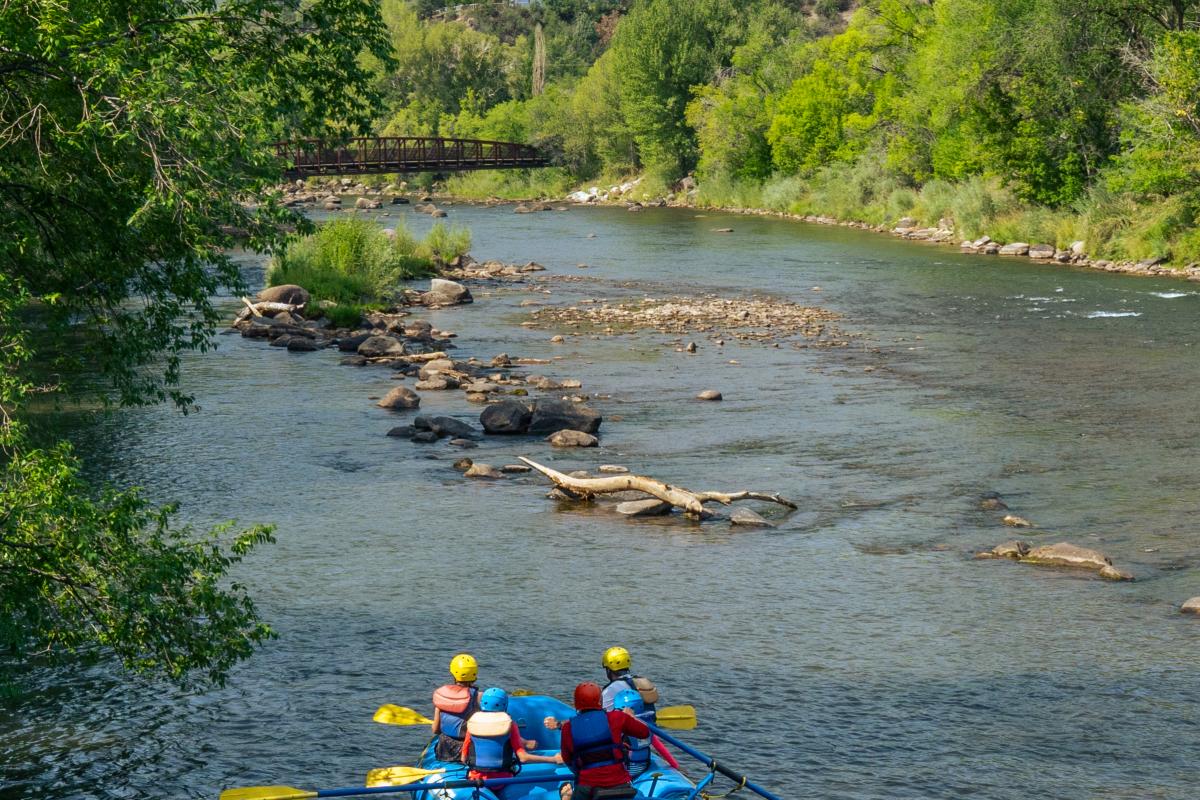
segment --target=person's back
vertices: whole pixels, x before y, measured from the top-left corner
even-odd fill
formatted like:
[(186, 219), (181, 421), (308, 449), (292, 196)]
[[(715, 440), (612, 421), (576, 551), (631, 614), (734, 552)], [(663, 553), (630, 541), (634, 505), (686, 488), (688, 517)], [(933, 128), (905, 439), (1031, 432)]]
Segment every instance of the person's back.
[(441, 761), (460, 761), (468, 721), (478, 711), (479, 691), (474, 685), (478, 671), (477, 663), (471, 655), (463, 653), (455, 656), (450, 663), (450, 672), (456, 682), (439, 687), (433, 694), (434, 715), (433, 722), (433, 731), (438, 737), (434, 755)]
[(628, 790), (623, 793), (604, 791), (607, 796), (634, 796), (630, 774), (625, 765), (623, 737), (650, 738), (650, 730), (636, 718), (619, 711), (606, 711), (602, 708), (600, 687), (593, 683), (584, 683), (576, 687), (575, 696), (576, 716), (562, 724), (561, 758), (575, 773), (575, 788), (572, 794), (573, 800), (591, 800), (599, 790)]
[(511, 777), (516, 774), (521, 763), (531, 762), (558, 763), (557, 757), (541, 756), (527, 752), (525, 747), (536, 747), (536, 740), (522, 741), (518, 727), (507, 712), (508, 696), (504, 690), (497, 688), (489, 688), (480, 696), (479, 709), (467, 722), (462, 751), (462, 760), (470, 769), (467, 777), (472, 780)]

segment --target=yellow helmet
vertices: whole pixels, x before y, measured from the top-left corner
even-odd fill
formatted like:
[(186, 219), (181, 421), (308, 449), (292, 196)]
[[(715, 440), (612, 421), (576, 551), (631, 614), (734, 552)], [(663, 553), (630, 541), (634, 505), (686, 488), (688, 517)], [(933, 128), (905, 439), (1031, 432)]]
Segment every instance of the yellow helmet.
[(613, 671), (625, 670), (631, 668), (631, 658), (629, 653), (625, 648), (618, 646), (613, 646), (606, 650), (602, 659), (602, 666), (607, 669)]
[(478, 670), (478, 666), (474, 657), (466, 653), (462, 653), (455, 656), (451, 661), (449, 667), (449, 671), (456, 681), (465, 682), (474, 682), (477, 678)]

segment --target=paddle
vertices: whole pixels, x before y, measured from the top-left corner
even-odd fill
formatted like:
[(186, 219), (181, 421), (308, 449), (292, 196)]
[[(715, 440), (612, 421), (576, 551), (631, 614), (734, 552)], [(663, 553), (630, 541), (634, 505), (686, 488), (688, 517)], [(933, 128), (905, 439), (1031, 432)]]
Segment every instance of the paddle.
[(391, 704), (385, 704), (376, 711), (373, 717), (374, 721), (382, 724), (403, 725), (431, 725), (433, 721), (412, 709)]
[(417, 781), (429, 775), (444, 773), (446, 769), (442, 768), (430, 770), (407, 766), (393, 766), (389, 767), (373, 769), (368, 772), (365, 785), (369, 787), (382, 786), (397, 786)]
[(648, 724), (649, 728), (662, 739), (674, 745), (684, 752), (702, 762), (711, 770), (724, 776), (768, 800), (782, 800), (778, 796), (748, 780), (746, 776), (738, 774), (730, 768), (718, 763), (715, 759), (669, 735), (658, 726)]
[(542, 783), (557, 783), (562, 779), (551, 774), (534, 776), (490, 779), (486, 780), (463, 780), (409, 784), (401, 786), (351, 787), (317, 790), (308, 790), (282, 785), (235, 788), (224, 790), (220, 796), (220, 800), (307, 800), (311, 798), (339, 797), (466, 788), (497, 788), (517, 784)]
[(660, 708), (656, 710), (657, 725), (664, 728), (682, 730), (693, 730), (697, 725), (697, 718), (695, 708), (690, 705), (683, 705)]

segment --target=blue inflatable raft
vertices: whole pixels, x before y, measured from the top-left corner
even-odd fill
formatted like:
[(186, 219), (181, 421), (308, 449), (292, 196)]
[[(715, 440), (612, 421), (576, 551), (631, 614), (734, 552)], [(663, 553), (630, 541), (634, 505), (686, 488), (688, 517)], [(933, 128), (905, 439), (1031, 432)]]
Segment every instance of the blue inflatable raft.
[[(494, 788), (463, 787), (425, 790), (415, 794), (417, 800), (548, 800), (559, 800), (559, 786), (572, 780), (572, 772), (565, 766), (542, 763), (523, 764), (518, 775), (522, 782)], [(542, 755), (554, 755), (560, 750), (560, 732), (544, 728), (543, 720), (549, 716), (564, 721), (574, 716), (574, 710), (559, 700), (545, 696), (512, 696), (509, 700), (508, 713), (517, 724), (522, 738), (539, 743), (533, 752)], [(634, 780), (639, 799), (684, 800), (695, 795), (696, 785), (680, 772), (670, 767), (656, 754), (652, 754), (651, 767)], [(434, 754), (436, 738), (427, 745), (418, 762), (419, 767), (430, 770), (445, 769), (444, 773), (424, 778), (426, 784), (463, 782), (468, 772), (463, 764), (438, 760)], [(544, 776), (546, 780), (534, 782), (532, 778)]]

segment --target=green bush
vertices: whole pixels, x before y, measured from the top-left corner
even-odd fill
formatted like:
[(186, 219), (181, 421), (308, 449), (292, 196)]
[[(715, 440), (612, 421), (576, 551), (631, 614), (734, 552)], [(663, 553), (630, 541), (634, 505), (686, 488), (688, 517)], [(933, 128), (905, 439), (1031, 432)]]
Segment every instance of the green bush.
[[(387, 302), (399, 281), (432, 274), (434, 270), (433, 254), (447, 251), (445, 232), (435, 227), (426, 243), (421, 244), (401, 225), (389, 236), (380, 225), (361, 219), (348, 218), (334, 220), (321, 226), (316, 233), (292, 241), (285, 250), (273, 257), (267, 276), (268, 285), (293, 283), (306, 287), (315, 300), (327, 300), (350, 305)], [(454, 236), (454, 244), (470, 243), (469, 233), (463, 231)]]
[(435, 223), (418, 250), (428, 258), (436, 262), (445, 264), (457, 257), (468, 253), (471, 245), (471, 235), (469, 230), (463, 227), (446, 226), (441, 223)]

